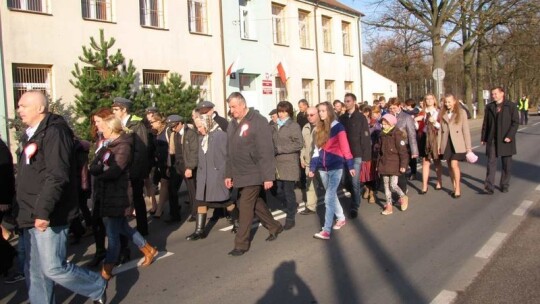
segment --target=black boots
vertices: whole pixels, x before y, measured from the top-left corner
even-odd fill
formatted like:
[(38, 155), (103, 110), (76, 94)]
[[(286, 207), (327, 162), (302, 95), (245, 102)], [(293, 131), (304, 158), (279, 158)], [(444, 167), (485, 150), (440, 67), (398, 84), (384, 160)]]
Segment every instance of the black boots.
[(186, 237), (186, 240), (191, 240), (193, 241), (205, 238), (206, 236), (204, 231), (206, 222), (207, 214), (205, 213), (199, 213), (197, 214), (196, 223), (196, 228), (194, 233)]

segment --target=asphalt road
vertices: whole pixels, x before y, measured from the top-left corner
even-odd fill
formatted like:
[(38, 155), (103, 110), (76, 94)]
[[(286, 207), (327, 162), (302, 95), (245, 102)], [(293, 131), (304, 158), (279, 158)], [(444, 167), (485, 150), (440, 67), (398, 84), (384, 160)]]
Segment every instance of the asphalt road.
[[(219, 230), (228, 226), (223, 219), (215, 225), (206, 239), (194, 242), (186, 241), (185, 237), (193, 231), (194, 223), (167, 225), (157, 219), (150, 223), (149, 242), (168, 254), (147, 268), (133, 268), (120, 273), (110, 281), (108, 291), (110, 303), (359, 303), (430, 303), (444, 291), (458, 292), (464, 290), (490, 259), (476, 257), (502, 227), (512, 226), (508, 222), (516, 208), (532, 193), (540, 182), (538, 157), (539, 153), (540, 118), (530, 117), (529, 125), (518, 134), (518, 155), (514, 157), (513, 176), (509, 193), (482, 194), (486, 159), (479, 141), (480, 121), (472, 122), (473, 145), (480, 158), (477, 164), (462, 163), (462, 197), (454, 200), (450, 195), (450, 180), (444, 163), (443, 191), (435, 191), (433, 178), (428, 194), (421, 196), (415, 193), (420, 190), (421, 182), (417, 180), (409, 184), (410, 208), (405, 212), (395, 210), (392, 216), (382, 216), (380, 206), (362, 203), (358, 219), (349, 221), (345, 227), (333, 233), (330, 241), (313, 240), (312, 235), (320, 230), (324, 210), (319, 210), (319, 216), (297, 216), (296, 228), (281, 234), (275, 242), (264, 242), (268, 232), (261, 227), (255, 231), (251, 249), (242, 257), (231, 257), (226, 254), (233, 248), (233, 234)], [(0, 285), (0, 303), (20, 303), (25, 301), (26, 295), (24, 284), (14, 285)], [(83, 264), (92, 258), (94, 250), (88, 237), (82, 244), (72, 247), (70, 260)], [(87, 303), (86, 299), (59, 288), (57, 298), (59, 303)], [(341, 201), (347, 211), (350, 200), (342, 196)], [(516, 227), (520, 219), (511, 219)], [(377, 198), (382, 199), (384, 195), (380, 191)], [(506, 239), (514, 237), (509, 233)]]

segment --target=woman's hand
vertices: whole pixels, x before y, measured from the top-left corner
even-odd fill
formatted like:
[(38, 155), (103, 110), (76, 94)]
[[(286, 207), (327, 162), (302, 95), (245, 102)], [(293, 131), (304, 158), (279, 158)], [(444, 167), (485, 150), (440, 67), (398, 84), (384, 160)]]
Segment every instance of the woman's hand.
[(315, 172), (309, 171), (308, 173), (308, 177), (313, 178), (315, 174), (313, 173)]
[(350, 171), (349, 169), (349, 172), (352, 177), (356, 176), (356, 170), (355, 169), (351, 169)]
[(407, 168), (400, 168), (400, 170), (398, 170), (402, 173), (405, 173), (406, 169)]

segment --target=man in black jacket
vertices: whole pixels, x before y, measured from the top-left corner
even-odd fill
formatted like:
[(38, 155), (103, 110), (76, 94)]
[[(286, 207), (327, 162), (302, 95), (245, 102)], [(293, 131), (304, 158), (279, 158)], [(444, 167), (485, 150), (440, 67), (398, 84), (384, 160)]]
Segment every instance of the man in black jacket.
[(500, 182), (500, 190), (503, 192), (509, 192), (510, 173), (512, 160), (512, 155), (517, 154), (516, 143), (516, 135), (519, 125), (519, 119), (518, 110), (515, 104), (509, 101), (505, 100), (505, 93), (502, 87), (495, 87), (491, 92), (493, 102), (486, 105), (481, 136), (481, 143), (486, 146), (486, 152), (488, 159), (487, 169), (485, 183), (485, 190), (487, 194), (493, 194), (494, 183), (497, 166), (497, 160), (500, 156), (502, 164), (502, 170)]
[[(352, 154), (354, 159), (354, 170), (360, 174), (361, 165), (362, 161), (369, 161), (371, 158), (371, 141), (368, 123), (364, 115), (356, 109), (356, 96), (351, 93), (347, 93), (344, 99), (345, 103), (346, 113), (340, 116), (339, 120), (344, 125)], [(359, 177), (351, 177), (347, 174), (345, 174), (348, 178), (351, 185), (352, 183), (352, 193), (353, 203), (351, 207), (350, 217), (356, 219), (361, 200), (361, 185)]]
[(24, 234), (27, 272), (26, 277), (30, 302), (35, 303), (54, 303), (54, 285), (57, 283), (74, 292), (93, 299), (97, 303), (104, 303), (105, 297), (106, 281), (98, 274), (68, 262), (66, 254), (66, 240), (70, 221), (76, 217), (78, 205), (77, 200), (75, 157), (73, 145), (73, 133), (63, 118), (57, 115), (48, 113), (46, 97), (40, 91), (28, 91), (19, 100), (17, 111), (23, 123), (28, 126), (21, 143), (22, 150), (19, 156), (17, 183), (17, 201), (19, 205), (18, 223)]
[(132, 189), (132, 196), (133, 204), (136, 214), (137, 230), (144, 236), (148, 235), (147, 212), (143, 194), (144, 180), (149, 176), (149, 160), (148, 155), (149, 133), (143, 122), (142, 118), (130, 113), (132, 102), (128, 99), (120, 97), (116, 97), (113, 101), (112, 110), (115, 116), (121, 120), (123, 126), (129, 129), (133, 136), (133, 156), (130, 171), (130, 182)]

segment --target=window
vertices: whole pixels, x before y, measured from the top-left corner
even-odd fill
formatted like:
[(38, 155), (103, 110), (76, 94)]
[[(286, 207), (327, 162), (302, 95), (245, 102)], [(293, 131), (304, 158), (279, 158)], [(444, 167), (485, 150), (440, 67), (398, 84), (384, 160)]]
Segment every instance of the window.
[(298, 12), (299, 24), (299, 28), (300, 46), (303, 48), (309, 48), (311, 47), (310, 42), (309, 20), (310, 20), (309, 16), (309, 12), (308, 12), (300, 10)]
[(273, 31), (273, 35), (274, 43), (284, 45), (286, 44), (285, 17), (285, 8), (284, 6), (272, 3), (272, 17)]
[(253, 40), (256, 39), (256, 29), (253, 15), (253, 11), (251, 7), (251, 2), (247, 0), (240, 0), (240, 34), (242, 39), (249, 39)]
[(197, 87), (201, 90), (200, 91), (199, 97), (201, 101), (210, 101), (212, 100), (211, 95), (211, 73), (198, 73), (192, 72), (191, 75), (191, 85)]
[(332, 35), (331, 30), (332, 18), (324, 16), (322, 16), (322, 20), (323, 40), (324, 45), (322, 49), (326, 52), (332, 52)]
[(326, 101), (328, 101), (332, 103), (334, 99), (334, 81), (332, 80), (325, 80), (325, 89)]
[(189, 28), (190, 32), (201, 33), (206, 34), (208, 33), (208, 29), (207, 22), (208, 24), (207, 13), (207, 7), (206, 0), (188, 0), (189, 22)]
[(344, 88), (346, 93), (353, 93), (353, 82), (351, 81), (345, 81), (344, 84)]
[(240, 86), (240, 91), (255, 91), (256, 89), (255, 81), (257, 76), (256, 74), (243, 74), (241, 73), (239, 78)]
[(306, 99), (310, 104), (313, 100), (312, 95), (312, 84), (313, 80), (311, 79), (302, 79), (302, 86), (303, 98)]
[(48, 0), (8, 0), (8, 8), (18, 10), (22, 10), (26, 11), (46, 13), (50, 13), (49, 9), (50, 9)]
[(112, 16), (112, 0), (82, 0), (81, 2), (83, 18), (88, 19), (107, 21), (113, 21)]
[(280, 77), (276, 77), (275, 79), (276, 89), (276, 104), (280, 102), (281, 101), (287, 101), (288, 99), (288, 97), (286, 85), (282, 82)]
[(52, 66), (48, 65), (39, 65), (17, 64), (13, 64), (13, 84), (15, 104), (16, 105), (21, 96), (27, 91), (32, 90), (38, 90), (43, 92), (47, 96), (52, 96)]
[(143, 86), (144, 88), (148, 88), (152, 86), (157, 86), (161, 84), (162, 83), (166, 82), (168, 73), (168, 71), (156, 70), (143, 70)]
[(164, 11), (164, 0), (140, 0), (140, 19), (141, 25), (146, 26), (160, 28), (165, 28)]
[(342, 25), (342, 29), (343, 49), (343, 54), (347, 55), (351, 55), (351, 51), (350, 34), (350, 23), (348, 22), (344, 22), (343, 20)]

